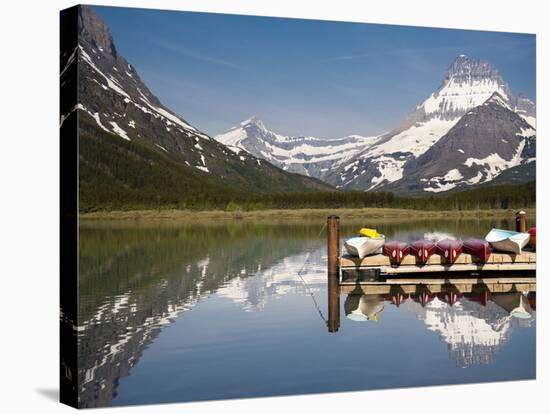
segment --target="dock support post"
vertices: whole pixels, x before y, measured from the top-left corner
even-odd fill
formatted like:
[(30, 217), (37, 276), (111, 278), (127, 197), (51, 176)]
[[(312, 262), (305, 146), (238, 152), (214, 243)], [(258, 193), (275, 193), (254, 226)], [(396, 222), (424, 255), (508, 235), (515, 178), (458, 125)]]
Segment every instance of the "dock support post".
[(516, 231), (519, 232), (526, 232), (526, 223), (525, 219), (526, 213), (522, 210), (523, 211), (518, 211), (516, 214)]
[(340, 253), (339, 230), (339, 217), (335, 215), (331, 215), (327, 217), (327, 238), (328, 268), (328, 273), (329, 279), (332, 275), (338, 277)]
[(327, 323), (329, 332), (337, 332), (340, 325), (340, 306), (339, 271), (340, 250), (339, 223), (339, 217), (335, 215), (331, 215), (327, 217), (327, 243), (328, 263), (327, 267), (328, 285), (328, 319)]

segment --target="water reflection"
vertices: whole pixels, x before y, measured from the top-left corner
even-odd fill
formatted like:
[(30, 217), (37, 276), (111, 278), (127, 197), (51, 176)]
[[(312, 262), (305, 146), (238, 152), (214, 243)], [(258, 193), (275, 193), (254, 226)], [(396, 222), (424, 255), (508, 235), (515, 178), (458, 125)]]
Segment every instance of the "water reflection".
[[(119, 225), (108, 223), (82, 223), (80, 230), (79, 314), (75, 329), (78, 336), (80, 407), (102, 407), (117, 401), (120, 385), (146, 354), (157, 353), (154, 346), (166, 326), (185, 324), (187, 312), (193, 312), (207, 326), (213, 321), (197, 305), (203, 303), (215, 303), (217, 307), (229, 302), (242, 311), (242, 322), (246, 314), (258, 314), (257, 325), (251, 325), (240, 340), (254, 344), (259, 326), (266, 321), (273, 323), (281, 341), (307, 332), (324, 334), (317, 338), (319, 353), (332, 344), (331, 338), (338, 338), (351, 348), (361, 346), (349, 332), (348, 326), (341, 327), (340, 313), (371, 322), (378, 319), (380, 324), (384, 324), (384, 315), (391, 308), (399, 309), (400, 314), (414, 314), (427, 325), (423, 330), (437, 331), (448, 344), (461, 342), (445, 339), (466, 336), (463, 343), (474, 344), (455, 349), (475, 349), (485, 331), (467, 331), (469, 320), (492, 320), (483, 314), (494, 307), (502, 326), (499, 332), (530, 323), (529, 319), (518, 319), (522, 308), (534, 316), (536, 296), (530, 293), (521, 304), (496, 301), (493, 294), (485, 305), (467, 297), (433, 297), (395, 292), (389, 296), (370, 298), (351, 296), (341, 301), (338, 284), (326, 274), (326, 241), (318, 223), (255, 223), (245, 222), (214, 225), (197, 223), (185, 225)], [(416, 222), (392, 221), (384, 224), (384, 233), (412, 240), (429, 231), (440, 231), (476, 236), (495, 225), (494, 220), (461, 220), (431, 221)], [(269, 305), (285, 298), (292, 298), (284, 312), (270, 313)], [(216, 372), (221, 384), (211, 380), (211, 392), (224, 388), (224, 375), (233, 377), (234, 373)], [(290, 330), (289, 323), (299, 316), (306, 319), (313, 332), (305, 330), (303, 325)], [(172, 383), (174, 394), (165, 400), (194, 400)], [(342, 226), (342, 238), (357, 230), (357, 222)], [(188, 363), (184, 356), (173, 356), (168, 365)], [(312, 373), (302, 381), (318, 381), (312, 369), (307, 368)], [(204, 355), (214, 355), (217, 349), (214, 342)], [(203, 372), (190, 370), (188, 376), (204, 376)], [(485, 323), (497, 330), (497, 320)], [(170, 381), (169, 377), (160, 376), (160, 381)], [(383, 344), (387, 339), (381, 336), (378, 341)], [(327, 357), (319, 354), (319, 363)], [(281, 360), (291, 356), (281, 353)], [(327, 319), (327, 327), (320, 319)], [(298, 341), (308, 341), (305, 336)], [(293, 392), (301, 392), (295, 386)]]
[(344, 305), (346, 317), (354, 321), (377, 321), (379, 313), (383, 311), (385, 302), (384, 297), (381, 295), (373, 294), (375, 295), (348, 295)]
[(429, 294), (425, 292), (407, 295), (404, 299), (396, 300), (396, 295), (364, 294), (365, 295), (351, 294), (347, 296), (344, 307), (346, 317), (353, 321), (376, 321), (383, 320), (382, 312), (387, 305), (391, 304), (415, 315), (417, 319), (423, 322), (428, 330), (436, 332), (447, 347), (451, 356), (459, 367), (468, 367), (475, 364), (489, 364), (495, 362), (495, 356), (509, 339), (513, 328), (530, 327), (535, 318), (536, 298), (535, 292), (520, 292), (494, 293), (489, 296), (484, 292), (461, 294), (450, 291), (442, 294)]

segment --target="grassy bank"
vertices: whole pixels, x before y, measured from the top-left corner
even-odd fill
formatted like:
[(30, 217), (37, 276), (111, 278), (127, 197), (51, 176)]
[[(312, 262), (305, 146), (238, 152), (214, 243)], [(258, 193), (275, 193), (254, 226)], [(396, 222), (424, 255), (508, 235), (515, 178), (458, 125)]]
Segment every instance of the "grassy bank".
[[(80, 214), (80, 220), (103, 220), (174, 221), (179, 220), (183, 221), (200, 220), (316, 220), (323, 219), (330, 214), (337, 214), (342, 219), (356, 220), (378, 218), (414, 219), (425, 218), (486, 218), (490, 217), (505, 218), (510, 218), (514, 217), (516, 210), (512, 209), (468, 210), (431, 210), (433, 211), (388, 208), (360, 208), (354, 209), (342, 208), (334, 209), (289, 209), (242, 211), (226, 211), (220, 210), (202, 211), (180, 210), (171, 209), (163, 210), (108, 211), (93, 212)], [(535, 217), (536, 209), (526, 209), (528, 217)]]

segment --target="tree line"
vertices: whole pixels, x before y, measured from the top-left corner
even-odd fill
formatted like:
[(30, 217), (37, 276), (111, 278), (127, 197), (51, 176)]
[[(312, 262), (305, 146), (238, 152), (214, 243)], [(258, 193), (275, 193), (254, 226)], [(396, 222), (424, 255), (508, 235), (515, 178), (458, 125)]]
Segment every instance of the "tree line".
[(205, 210), (248, 211), (272, 209), (320, 209), (355, 208), (392, 208), (422, 210), (478, 210), (524, 208), (533, 208), (536, 204), (536, 188), (535, 181), (523, 184), (491, 186), (424, 197), (402, 196), (387, 192), (334, 191), (326, 192), (266, 193), (237, 192), (230, 190), (181, 192), (149, 191), (130, 190), (125, 192), (118, 189), (111, 191), (104, 191), (97, 187), (82, 189), (84, 193), (80, 200), (81, 211), (114, 210), (158, 209)]

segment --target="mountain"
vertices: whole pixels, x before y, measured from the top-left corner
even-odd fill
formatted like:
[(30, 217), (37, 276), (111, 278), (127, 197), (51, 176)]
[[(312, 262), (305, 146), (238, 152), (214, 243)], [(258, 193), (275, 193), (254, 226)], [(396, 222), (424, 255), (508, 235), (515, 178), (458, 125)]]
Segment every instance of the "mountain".
[(366, 146), (370, 145), (378, 138), (356, 135), (335, 139), (325, 139), (309, 136), (285, 136), (268, 130), (260, 119), (256, 117), (251, 117), (222, 134), (215, 136), (216, 140), (224, 144), (237, 153), (244, 151), (260, 158), (264, 159), (281, 168), (288, 171), (322, 179), (334, 168), (334, 163), (350, 158)]
[[(447, 133), (420, 156), (405, 165), (403, 178), (385, 187), (394, 191), (403, 191), (409, 193), (440, 192), (462, 187), (490, 182), (505, 171), (532, 163), (534, 167), (536, 143), (536, 132), (527, 121), (511, 109), (504, 97), (495, 91), (488, 100), (465, 114), (459, 120)], [(526, 174), (529, 179), (535, 179)]]
[[(431, 148), (444, 136), (466, 115), (475, 108), (481, 106), (496, 93), (506, 105), (509, 111), (514, 112), (528, 124), (525, 128), (535, 128), (535, 104), (525, 97), (514, 96), (509, 87), (495, 67), (484, 61), (471, 59), (464, 55), (460, 55), (451, 64), (441, 86), (423, 102), (393, 131), (384, 135), (371, 146), (366, 148), (327, 177), (327, 181), (343, 188), (359, 190), (374, 190), (399, 188), (395, 185), (387, 186), (392, 183), (410, 179), (409, 175), (414, 172), (413, 166), (421, 166), (417, 159)], [(485, 135), (478, 135), (478, 145), (484, 146)], [(476, 155), (468, 153), (469, 148), (463, 148), (467, 157)], [(460, 139), (455, 130), (455, 141)], [(498, 174), (492, 174), (489, 180), (495, 178)], [(438, 175), (424, 178), (437, 178)], [(475, 181), (464, 184), (475, 184)], [(489, 109), (496, 108), (492, 104)]]
[[(118, 52), (109, 28), (90, 6), (78, 6), (62, 14), (62, 26), (70, 26), (76, 19), (78, 42), (63, 41), (61, 53), (61, 128), (74, 116), (78, 116), (79, 142), (87, 150), (79, 154), (79, 163), (85, 167), (80, 172), (82, 195), (88, 192), (101, 194), (99, 198), (107, 199), (118, 191), (122, 194), (140, 193), (145, 197), (156, 198), (160, 193), (174, 196), (174, 185), (181, 195), (194, 191), (255, 191), (259, 192), (328, 190), (333, 188), (320, 181), (284, 171), (247, 153), (237, 154), (198, 129), (189, 122), (162, 104), (141, 79), (135, 68)], [(76, 88), (79, 94), (75, 103), (74, 96)]]
[[(228, 145), (236, 151), (243, 150), (287, 170), (315, 177), (342, 189), (363, 191), (382, 190), (427, 194), (492, 181), (501, 185), (534, 180), (535, 118), (535, 104), (525, 96), (515, 96), (496, 68), (487, 62), (460, 55), (451, 63), (440, 87), (410, 113), (394, 130), (376, 137), (351, 136), (339, 139), (321, 139), (313, 137), (286, 137), (267, 130), (260, 120), (252, 118), (215, 137), (219, 141)], [(474, 164), (463, 178), (453, 175), (455, 168), (444, 169), (444, 162), (439, 163), (440, 167), (431, 166), (427, 172), (422, 171), (430, 158), (434, 164), (438, 156), (454, 158), (453, 165), (458, 171), (466, 171), (456, 163), (471, 159)], [(443, 154), (445, 147), (436, 144), (453, 129), (452, 142), (464, 153)], [(511, 160), (510, 154), (516, 152), (520, 141), (525, 141), (525, 151), (520, 151), (520, 158)], [(506, 107), (489, 104), (495, 93)], [(485, 168), (480, 164), (482, 159), (496, 153), (494, 159), (488, 159)], [(475, 126), (476, 122), (494, 122), (499, 126), (481, 125)], [(477, 108), (484, 108), (480, 117), (477, 111), (470, 113)], [(504, 134), (499, 139), (493, 135), (498, 132)], [(459, 128), (454, 128), (464, 118)], [(486, 153), (491, 147), (496, 151)], [(425, 185), (430, 180), (435, 185)], [(413, 179), (425, 179), (415, 183)]]

